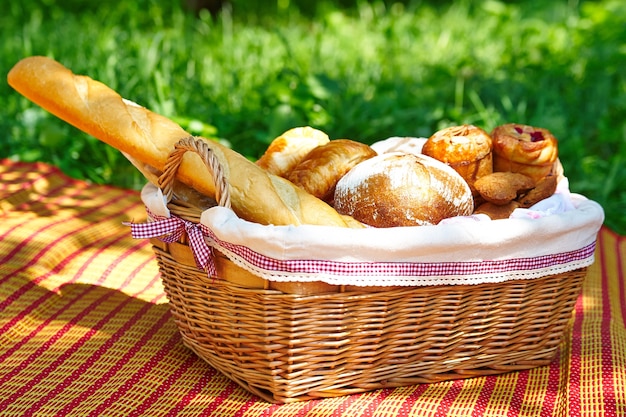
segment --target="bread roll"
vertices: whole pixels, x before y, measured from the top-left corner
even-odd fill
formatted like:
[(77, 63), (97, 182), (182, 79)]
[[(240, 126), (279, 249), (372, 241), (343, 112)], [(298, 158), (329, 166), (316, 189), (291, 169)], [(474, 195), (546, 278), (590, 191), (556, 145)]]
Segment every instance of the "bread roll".
[(311, 127), (298, 127), (289, 130), (273, 140), (263, 155), (256, 162), (258, 166), (275, 175), (285, 177), (310, 151), (319, 146), (325, 145), (330, 140), (327, 134)]
[(353, 167), (359, 163), (376, 155), (375, 151), (365, 144), (346, 139), (338, 139), (329, 142), (312, 150), (287, 176), (289, 180), (313, 195), (327, 202), (332, 205), (336, 183)]
[(337, 184), (334, 199), (335, 207), (339, 212), (347, 214), (364, 223), (376, 227), (412, 226), (419, 225), (436, 225), (443, 219), (456, 216), (471, 215), (473, 210), (473, 198), (468, 185), (458, 173), (444, 163), (424, 155), (389, 153), (376, 156), (359, 164), (347, 173)]
[(495, 172), (478, 179), (475, 183), (476, 188), (482, 198), (488, 202), (498, 205), (505, 205), (524, 193), (535, 187), (535, 182), (528, 176), (520, 173), (508, 172)]
[(511, 215), (520, 205), (517, 201), (513, 200), (505, 204), (495, 204), (490, 202), (486, 202), (478, 206), (474, 213), (475, 214), (486, 214), (491, 220), (508, 219)]
[(525, 194), (519, 197), (518, 201), (521, 207), (525, 208), (529, 208), (541, 201), (553, 195), (557, 189), (558, 181), (557, 175), (549, 174), (538, 182), (533, 189), (530, 190)]
[(460, 125), (446, 128), (438, 131), (427, 140), (422, 149), (423, 154), (434, 158), (449, 165), (464, 178), (475, 196), (478, 195), (473, 183), (480, 177), (490, 174), (493, 170), (492, 153), (492, 139), (484, 130), (472, 125)]
[[(176, 143), (181, 139), (190, 136), (180, 126), (167, 118), (154, 113), (125, 99), (104, 84), (85, 76), (76, 75), (59, 63), (49, 58), (36, 56), (23, 59), (12, 68), (8, 75), (9, 84), (26, 97), (58, 117), (137, 160), (159, 171), (163, 171), (164, 166)], [(206, 140), (207, 145), (219, 160), (225, 177), (230, 186), (232, 208), (241, 218), (263, 224), (288, 225), (315, 224), (345, 227), (351, 226), (358, 227), (359, 223), (345, 218), (325, 203), (284, 179), (268, 173), (238, 153), (216, 142)], [(215, 187), (212, 176), (198, 155), (187, 153), (184, 157), (176, 178), (208, 197), (215, 198)]]
[(521, 173), (531, 177), (537, 183), (552, 171), (558, 156), (558, 146), (557, 139), (546, 129), (520, 124), (511, 123), (496, 127), (492, 132), (494, 159), (494, 171), (507, 171)]

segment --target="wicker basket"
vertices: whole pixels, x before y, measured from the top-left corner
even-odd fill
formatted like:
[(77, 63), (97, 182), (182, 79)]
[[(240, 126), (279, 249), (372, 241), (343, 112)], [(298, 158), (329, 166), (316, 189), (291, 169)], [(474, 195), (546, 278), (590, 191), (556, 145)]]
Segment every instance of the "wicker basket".
[[(168, 243), (158, 239), (152, 239), (171, 310), (185, 344), (212, 366), (249, 391), (270, 402), (282, 403), (357, 393), (376, 389), (503, 373), (546, 365), (555, 357), (586, 273), (586, 268), (544, 277), (474, 285), (451, 285), (363, 288), (330, 286), (323, 291), (313, 285), (308, 292), (305, 283), (291, 293), (241, 268), (217, 251), (212, 254), (218, 276), (210, 276), (198, 266), (184, 235), (179, 241)], [(219, 175), (219, 166), (200, 142), (186, 140), (180, 142), (161, 178), (161, 188), (169, 200), (172, 195), (170, 185), (184, 152), (191, 150), (199, 154), (213, 171), (218, 185), (226, 183)], [(167, 205), (173, 215), (194, 223), (199, 221), (200, 209), (174, 200)], [(228, 204), (228, 186), (219, 195), (222, 204)]]

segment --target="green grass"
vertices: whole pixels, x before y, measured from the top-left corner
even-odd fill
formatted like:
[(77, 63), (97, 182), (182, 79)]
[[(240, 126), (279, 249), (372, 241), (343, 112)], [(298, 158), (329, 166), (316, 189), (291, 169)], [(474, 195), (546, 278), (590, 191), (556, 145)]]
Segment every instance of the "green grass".
[[(312, 2), (279, 0), (258, 6), (256, 2), (236, 0), (217, 17), (202, 12), (197, 16), (168, 0), (141, 0), (134, 2), (26, 0), (11, 1), (0, 21), (0, 68), (5, 74), (21, 57), (38, 54), (51, 56), (78, 73), (103, 81), (124, 96), (176, 120), (194, 133), (221, 138), (250, 159), (256, 159), (275, 136), (293, 126), (310, 125), (323, 130), (333, 138), (348, 138), (368, 143), (394, 135), (426, 136), (449, 124), (473, 123), (488, 130), (501, 123), (516, 122), (549, 128), (560, 140), (560, 157), (573, 190), (603, 204), (608, 226), (626, 235), (626, 174), (623, 167), (626, 162), (626, 6), (621, 0), (575, 1), (406, 1), (397, 3), (376, 1)], [(27, 161), (46, 161), (60, 166), (67, 174), (90, 181), (139, 188), (144, 180), (118, 152), (63, 123), (11, 90), (4, 79), (0, 85), (2, 101), (0, 128), (7, 139), (0, 143), (0, 156)]]

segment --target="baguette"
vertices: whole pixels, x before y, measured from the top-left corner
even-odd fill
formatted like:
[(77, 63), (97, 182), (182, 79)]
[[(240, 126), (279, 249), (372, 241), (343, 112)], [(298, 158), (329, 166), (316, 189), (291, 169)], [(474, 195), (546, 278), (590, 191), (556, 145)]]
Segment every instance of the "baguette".
[[(19, 61), (8, 73), (8, 82), (15, 90), (54, 115), (136, 160), (162, 172), (170, 153), (179, 140), (189, 136), (188, 132), (171, 120), (123, 98), (105, 84), (82, 75), (76, 75), (55, 60), (40, 56), (32, 56)], [(287, 225), (312, 224), (345, 227), (363, 227), (360, 223), (338, 213), (327, 204), (284, 179), (268, 173), (238, 153), (214, 141), (206, 140), (209, 147), (221, 163), (223, 173), (230, 186), (232, 208), (240, 218), (262, 224)], [(188, 153), (184, 157), (177, 174), (177, 179), (210, 198), (215, 198), (215, 186), (211, 174), (198, 155)]]

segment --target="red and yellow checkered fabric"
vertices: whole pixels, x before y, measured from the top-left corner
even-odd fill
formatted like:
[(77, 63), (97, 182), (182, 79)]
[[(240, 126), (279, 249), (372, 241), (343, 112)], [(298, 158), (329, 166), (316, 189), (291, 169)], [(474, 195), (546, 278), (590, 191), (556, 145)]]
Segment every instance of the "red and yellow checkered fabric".
[(130, 416), (137, 415), (240, 416), (540, 416), (626, 416), (626, 284), (625, 269), (626, 239), (605, 228), (599, 233), (595, 264), (591, 267), (557, 357), (549, 366), (501, 375), (375, 391), (363, 394), (280, 405), (263, 402), (224, 377), (184, 347), (168, 309), (153, 252), (148, 241), (133, 239), (123, 221), (144, 221), (145, 211), (137, 192), (92, 185), (70, 179), (50, 165), (18, 163), (0, 160), (0, 416)]

